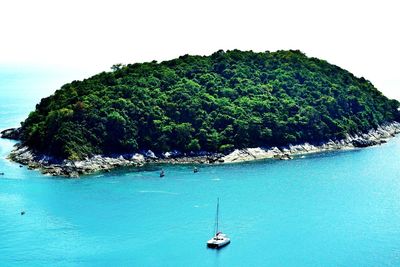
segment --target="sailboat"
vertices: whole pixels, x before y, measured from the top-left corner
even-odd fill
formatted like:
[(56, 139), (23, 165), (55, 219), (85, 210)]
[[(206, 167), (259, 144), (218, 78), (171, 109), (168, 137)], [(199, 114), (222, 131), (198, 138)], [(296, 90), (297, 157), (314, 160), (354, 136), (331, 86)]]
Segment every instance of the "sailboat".
[(211, 248), (220, 248), (230, 243), (230, 238), (225, 234), (219, 231), (219, 197), (217, 200), (217, 211), (216, 215), (215, 228), (214, 227), (215, 234), (213, 238), (207, 241), (207, 246)]

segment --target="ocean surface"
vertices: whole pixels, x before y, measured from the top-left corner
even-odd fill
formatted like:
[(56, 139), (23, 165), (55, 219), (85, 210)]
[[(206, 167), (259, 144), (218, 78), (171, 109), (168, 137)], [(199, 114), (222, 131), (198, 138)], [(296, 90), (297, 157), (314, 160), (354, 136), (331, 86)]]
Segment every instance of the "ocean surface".
[[(0, 266), (252, 266), (375, 266), (400, 266), (400, 138), (398, 137), (383, 145), (359, 150), (334, 152), (310, 155), (287, 161), (268, 160), (248, 163), (213, 166), (198, 166), (201, 172), (194, 174), (190, 165), (149, 166), (142, 169), (126, 169), (74, 179), (54, 178), (27, 169), (5, 159), (15, 142), (0, 139), (0, 178)], [(32, 84), (19, 82), (24, 76), (14, 79), (0, 72), (0, 129), (18, 125), (45, 93), (39, 88), (46, 83), (46, 75)], [(206, 249), (206, 242), (213, 234), (217, 197), (220, 198), (220, 229), (231, 237), (232, 243), (221, 250)], [(160, 180), (159, 171), (163, 167), (167, 176)], [(23, 88), (37, 88), (31, 92)]]

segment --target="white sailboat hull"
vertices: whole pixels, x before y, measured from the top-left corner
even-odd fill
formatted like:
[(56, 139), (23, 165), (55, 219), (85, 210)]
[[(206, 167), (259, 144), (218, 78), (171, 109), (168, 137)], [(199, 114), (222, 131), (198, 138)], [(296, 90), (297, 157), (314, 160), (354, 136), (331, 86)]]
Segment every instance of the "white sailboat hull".
[(216, 236), (211, 239), (208, 241), (207, 242), (207, 246), (211, 248), (220, 248), (230, 243), (230, 239), (224, 235), (224, 236), (219, 235), (221, 236)]

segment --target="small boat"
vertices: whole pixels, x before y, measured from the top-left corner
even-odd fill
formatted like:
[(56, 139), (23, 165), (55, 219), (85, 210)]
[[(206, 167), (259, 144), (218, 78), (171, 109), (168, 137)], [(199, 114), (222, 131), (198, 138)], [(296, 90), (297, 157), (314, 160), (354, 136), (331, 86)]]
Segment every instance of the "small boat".
[(215, 225), (215, 236), (211, 238), (211, 239), (207, 241), (207, 247), (212, 248), (217, 248), (217, 249), (227, 245), (230, 243), (230, 238), (225, 234), (219, 231), (219, 197), (217, 200), (217, 209)]
[(0, 172), (0, 175), (4, 175), (4, 172)]
[(199, 171), (197, 167), (194, 167), (193, 172), (196, 173)]
[(165, 175), (165, 174), (164, 170), (161, 170), (160, 174), (160, 178), (164, 177)]

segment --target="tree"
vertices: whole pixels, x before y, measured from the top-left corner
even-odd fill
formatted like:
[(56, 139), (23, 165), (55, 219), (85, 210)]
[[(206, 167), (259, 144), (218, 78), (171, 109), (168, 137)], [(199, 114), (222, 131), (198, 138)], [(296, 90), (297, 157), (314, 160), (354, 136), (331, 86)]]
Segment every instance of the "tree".
[(52, 95), (41, 100), (35, 109), (21, 125), (21, 137), (23, 144), (39, 152), (62, 158), (80, 159), (95, 154), (117, 154), (132, 153), (145, 149), (150, 149), (158, 153), (176, 149), (186, 152), (201, 150), (226, 153), (236, 148), (263, 146), (280, 146), (292, 143), (325, 141), (336, 138), (342, 138), (348, 133), (366, 131), (383, 123), (400, 119), (399, 101), (388, 99), (369, 82), (323, 60), (308, 57), (299, 51), (284, 51), (257, 53), (250, 51), (220, 51), (208, 56), (193, 56), (187, 55), (169, 61), (140, 63), (126, 65), (116, 64), (111, 67), (112, 72), (103, 72), (81, 81), (74, 81), (64, 85)]

